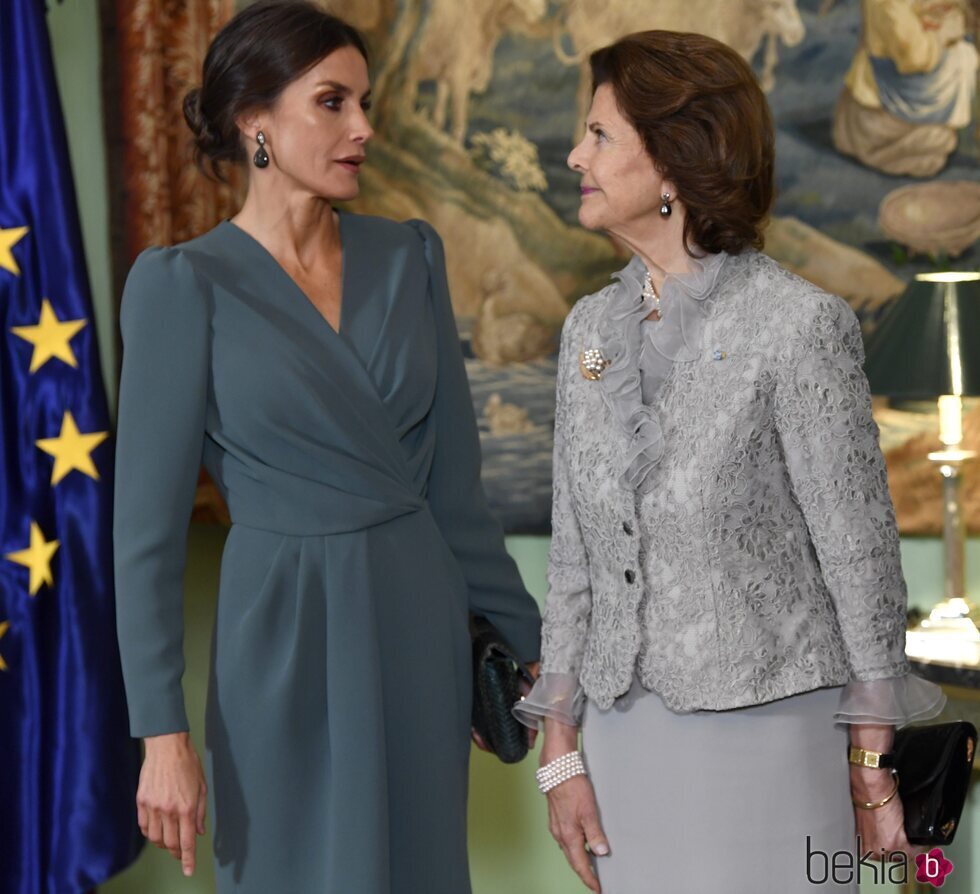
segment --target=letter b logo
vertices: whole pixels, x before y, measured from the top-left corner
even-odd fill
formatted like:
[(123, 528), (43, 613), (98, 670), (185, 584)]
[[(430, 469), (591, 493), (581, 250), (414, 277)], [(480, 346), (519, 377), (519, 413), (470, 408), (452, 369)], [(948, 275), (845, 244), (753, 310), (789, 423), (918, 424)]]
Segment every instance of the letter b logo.
[(929, 884), (936, 888), (943, 885), (946, 878), (953, 870), (953, 864), (946, 858), (941, 849), (937, 847), (924, 854), (920, 854), (915, 857), (915, 861), (917, 869), (916, 876), (916, 881)]

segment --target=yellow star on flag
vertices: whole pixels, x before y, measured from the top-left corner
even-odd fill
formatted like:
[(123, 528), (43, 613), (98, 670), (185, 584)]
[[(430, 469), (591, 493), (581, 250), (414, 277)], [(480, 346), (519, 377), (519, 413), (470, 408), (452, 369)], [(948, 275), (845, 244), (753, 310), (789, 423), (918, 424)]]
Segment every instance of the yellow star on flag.
[(0, 267), (16, 276), (20, 276), (20, 269), (12, 253), (12, 249), (29, 231), (28, 227), (0, 228)]
[(51, 481), (52, 486), (56, 485), (73, 470), (77, 470), (98, 481), (99, 474), (90, 455), (92, 451), (108, 437), (108, 432), (97, 432), (85, 434), (80, 433), (70, 411), (65, 411), (60, 433), (57, 438), (40, 439), (35, 442), (38, 447), (55, 458)]
[[(0, 622), (0, 640), (5, 635), (9, 627), (9, 622), (5, 621), (6, 622)], [(2, 655), (0, 655), (0, 671), (6, 671), (8, 667)]]
[(30, 534), (30, 545), (27, 549), (7, 554), (6, 558), (30, 569), (29, 593), (31, 597), (35, 596), (43, 584), (53, 585), (53, 577), (50, 566), (51, 559), (60, 545), (59, 540), (45, 541), (44, 536), (36, 522), (32, 520)]
[(85, 319), (61, 322), (56, 316), (48, 299), (43, 299), (40, 317), (37, 325), (12, 327), (11, 331), (19, 337), (33, 344), (34, 348), (29, 372), (33, 373), (51, 358), (58, 358), (73, 368), (77, 368), (77, 361), (69, 342), (87, 323)]

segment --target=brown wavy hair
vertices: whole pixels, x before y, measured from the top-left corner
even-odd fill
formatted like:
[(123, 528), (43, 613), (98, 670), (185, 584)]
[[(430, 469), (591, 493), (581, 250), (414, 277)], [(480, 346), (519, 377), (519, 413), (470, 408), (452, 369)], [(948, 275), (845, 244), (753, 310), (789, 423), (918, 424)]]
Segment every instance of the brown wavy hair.
[(684, 238), (689, 253), (693, 244), (708, 252), (738, 253), (750, 247), (761, 249), (774, 194), (774, 130), (769, 106), (752, 70), (738, 53), (719, 41), (700, 34), (653, 30), (630, 35), (590, 55), (594, 91), (605, 82), (611, 85), (620, 110), (638, 132), (646, 150), (663, 176), (674, 183), (686, 211)]

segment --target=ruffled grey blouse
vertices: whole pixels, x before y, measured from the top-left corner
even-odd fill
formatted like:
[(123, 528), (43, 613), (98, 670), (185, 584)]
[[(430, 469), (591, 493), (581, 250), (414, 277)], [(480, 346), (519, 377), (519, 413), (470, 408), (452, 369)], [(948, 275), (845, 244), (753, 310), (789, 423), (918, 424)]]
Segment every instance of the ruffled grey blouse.
[(612, 362), (602, 374), (599, 384), (611, 412), (631, 437), (624, 473), (624, 483), (641, 492), (645, 490), (650, 471), (661, 457), (664, 445), (660, 419), (650, 405), (674, 363), (691, 361), (699, 356), (705, 317), (704, 300), (711, 292), (728, 256), (724, 253), (691, 259), (692, 270), (686, 275), (667, 275), (660, 292), (661, 320), (646, 320), (656, 305), (654, 299), (642, 296), (646, 267), (639, 256), (635, 256), (623, 270), (614, 275), (620, 285), (610, 293), (606, 311), (599, 323), (598, 335), (605, 357)]
[[(747, 254), (765, 263), (765, 279), (777, 265), (755, 252), (733, 257), (723, 253), (692, 258), (688, 273), (667, 275), (660, 292), (660, 320), (647, 320), (656, 303), (643, 295), (644, 261), (637, 255), (614, 278), (615, 282), (588, 300), (602, 304), (592, 311), (594, 342), (566, 345), (568, 322), (563, 337), (563, 353), (598, 346), (608, 364), (597, 381), (586, 386), (598, 389), (609, 416), (621, 430), (626, 449), (617, 454), (619, 484), (635, 494), (638, 506), (660, 479), (652, 473), (665, 457), (663, 402), (657, 398), (676, 365), (708, 360), (725, 361), (725, 348), (705, 345), (705, 331), (720, 285), (733, 277), (751, 284), (751, 276), (746, 277)], [(939, 687), (908, 673), (874, 680), (852, 680), (843, 687), (836, 718), (839, 722), (905, 724), (937, 715), (946, 700)], [(531, 693), (514, 707), (515, 714), (527, 725), (536, 727), (546, 715), (577, 726), (586, 698), (578, 673), (560, 666), (570, 660), (549, 660), (546, 653), (542, 673)], [(566, 611), (575, 617), (560, 617), (563, 607), (553, 585), (545, 615), (545, 640), (549, 640), (549, 624), (554, 630), (550, 639), (557, 642), (566, 629), (585, 630), (581, 599), (570, 600)], [(556, 514), (570, 512), (568, 492), (575, 490), (575, 483), (559, 480), (569, 465), (558, 449), (566, 439), (566, 411), (556, 414)], [(580, 559), (587, 567), (576, 572), (569, 568), (565, 547), (553, 540), (549, 580), (582, 579), (574, 588), (585, 585), (597, 562)], [(561, 408), (569, 403), (568, 387), (583, 388), (580, 378), (571, 372), (564, 379), (560, 371), (557, 402)], [(579, 529), (591, 523), (587, 517), (561, 523), (561, 527)], [(601, 655), (604, 644), (589, 643), (585, 651)], [(640, 538), (658, 535), (656, 531), (640, 530)], [(576, 360), (565, 358), (564, 364), (570, 368)], [(903, 658), (891, 662), (897, 669)], [(579, 533), (578, 540), (591, 539)]]

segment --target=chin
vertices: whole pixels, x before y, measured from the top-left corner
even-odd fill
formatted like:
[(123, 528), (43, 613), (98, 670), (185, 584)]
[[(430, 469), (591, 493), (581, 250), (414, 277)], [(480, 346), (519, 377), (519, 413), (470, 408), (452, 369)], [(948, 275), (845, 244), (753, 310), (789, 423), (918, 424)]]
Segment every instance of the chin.
[(598, 218), (600, 216), (586, 207), (584, 203), (580, 207), (578, 213), (578, 219), (581, 226), (586, 229), (591, 230), (598, 230), (603, 228)]
[(360, 191), (359, 184), (355, 184), (340, 188), (336, 188), (331, 193), (332, 200), (343, 202), (350, 201), (358, 197)]
[(359, 182), (348, 177), (345, 182), (333, 177), (328, 181), (318, 185), (316, 192), (323, 198), (331, 202), (344, 202), (353, 200), (359, 195), (360, 187)]

